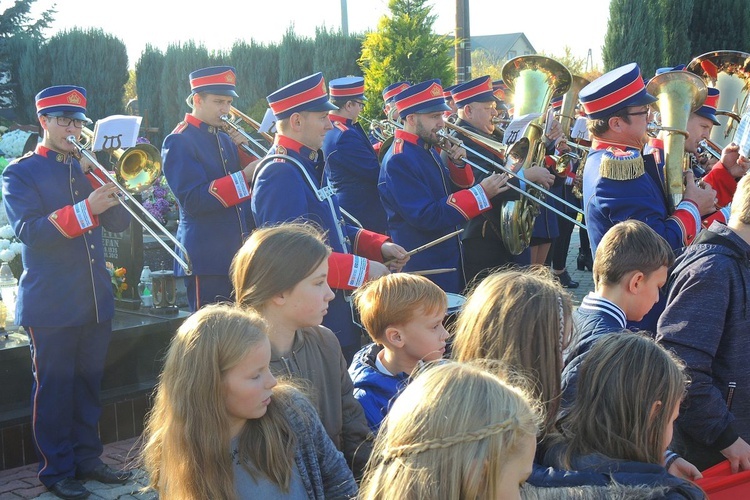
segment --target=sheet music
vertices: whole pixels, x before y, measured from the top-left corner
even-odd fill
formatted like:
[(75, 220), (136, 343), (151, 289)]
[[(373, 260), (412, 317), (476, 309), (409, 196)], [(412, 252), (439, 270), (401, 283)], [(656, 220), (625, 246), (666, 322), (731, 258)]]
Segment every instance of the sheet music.
[(260, 125), (259, 132), (263, 132), (268, 133), (272, 135), (276, 133), (276, 119), (271, 109), (269, 107), (265, 113)]
[(94, 129), (94, 136), (93, 151), (100, 151), (104, 149), (123, 149), (135, 146), (140, 128), (142, 117), (129, 115), (111, 115), (96, 122)]
[(583, 117), (578, 117), (573, 127), (571, 134), (571, 139), (576, 140), (583, 140), (590, 141), (589, 133), (587, 127), (587, 119)]
[(509, 145), (514, 143), (523, 136), (527, 128), (532, 121), (543, 115), (539, 113), (530, 113), (514, 119), (505, 130), (503, 138), (503, 144)]
[(750, 111), (749, 113), (744, 114), (737, 129), (733, 142), (739, 145), (739, 153), (746, 158), (750, 158)]

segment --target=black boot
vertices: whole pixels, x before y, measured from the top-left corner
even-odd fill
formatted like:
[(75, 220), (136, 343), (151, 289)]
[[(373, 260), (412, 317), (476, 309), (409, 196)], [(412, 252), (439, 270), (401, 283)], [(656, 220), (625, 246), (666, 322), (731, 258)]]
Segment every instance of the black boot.
[(577, 259), (577, 269), (580, 271), (586, 270), (593, 271), (593, 260), (590, 252), (585, 252), (579, 251)]
[(569, 288), (573, 289), (579, 287), (579, 282), (573, 281), (566, 269), (560, 274), (554, 274), (553, 272), (555, 278), (559, 281), (564, 288)]

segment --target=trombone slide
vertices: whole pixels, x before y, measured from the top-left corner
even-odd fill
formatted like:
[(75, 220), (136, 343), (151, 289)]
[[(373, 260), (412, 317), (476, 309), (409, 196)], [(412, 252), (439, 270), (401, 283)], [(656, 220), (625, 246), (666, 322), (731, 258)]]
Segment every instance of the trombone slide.
[[(86, 149), (83, 145), (76, 140), (75, 136), (71, 135), (67, 137), (67, 141), (73, 145), (80, 154), (89, 160), (108, 181), (113, 183), (119, 190), (118, 196), (118, 200), (122, 205), (140, 225), (148, 231), (155, 239), (177, 262), (183, 269), (186, 275), (192, 275), (192, 266), (187, 252), (183, 245), (165, 228), (160, 224), (158, 220), (135, 199), (130, 192), (125, 189), (110, 172), (99, 163), (93, 154)], [(160, 235), (138, 215), (136, 209), (127, 204), (124, 200), (124, 198), (132, 202), (141, 214), (147, 216), (150, 222), (154, 225), (162, 232), (162, 236), (167, 236), (183, 254), (184, 259), (179, 255), (161, 239)], [(93, 175), (102, 185), (107, 184), (105, 180), (101, 178), (97, 173)]]

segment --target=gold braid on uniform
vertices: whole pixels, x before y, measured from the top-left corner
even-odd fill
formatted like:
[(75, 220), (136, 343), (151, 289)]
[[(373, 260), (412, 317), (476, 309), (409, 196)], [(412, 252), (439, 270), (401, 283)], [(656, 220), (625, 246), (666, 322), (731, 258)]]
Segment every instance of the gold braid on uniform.
[(613, 180), (632, 180), (641, 176), (645, 173), (645, 169), (643, 157), (636, 151), (624, 151), (611, 147), (604, 152), (599, 168), (601, 177)]
[(478, 441), (504, 431), (513, 425), (518, 423), (515, 418), (511, 418), (504, 421), (490, 425), (478, 430), (464, 433), (449, 437), (429, 440), (419, 443), (397, 446), (384, 450), (382, 454), (384, 461), (387, 462), (397, 458), (416, 454), (435, 449), (444, 449), (461, 443)]

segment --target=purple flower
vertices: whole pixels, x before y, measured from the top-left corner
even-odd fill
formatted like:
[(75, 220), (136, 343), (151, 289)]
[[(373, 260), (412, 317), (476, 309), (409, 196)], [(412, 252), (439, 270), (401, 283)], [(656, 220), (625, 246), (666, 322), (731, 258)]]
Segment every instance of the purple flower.
[(167, 195), (167, 191), (168, 190), (163, 187), (159, 186), (155, 186), (153, 189), (152, 193), (154, 198), (161, 199), (165, 198)]

